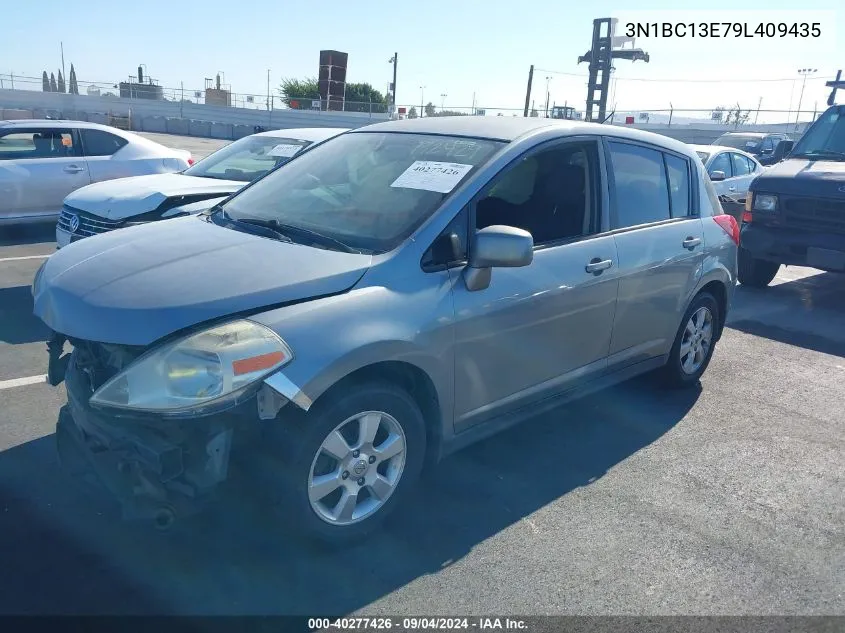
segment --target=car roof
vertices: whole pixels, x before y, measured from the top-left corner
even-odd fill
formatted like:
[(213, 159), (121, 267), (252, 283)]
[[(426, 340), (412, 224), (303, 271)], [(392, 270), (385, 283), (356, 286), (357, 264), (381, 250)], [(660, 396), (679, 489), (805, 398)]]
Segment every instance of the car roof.
[(727, 132), (722, 134), (721, 137), (730, 136), (739, 136), (761, 138), (771, 135), (782, 135), (782, 133), (770, 132), (752, 132)]
[(70, 120), (42, 119), (17, 119), (15, 120), (6, 120), (0, 121), (0, 127), (6, 128), (15, 127), (30, 127), (34, 126), (46, 128), (62, 128), (70, 126), (80, 128), (108, 130), (109, 131), (116, 130), (119, 132), (125, 132), (124, 130), (120, 130), (111, 126), (84, 121)]
[(315, 142), (327, 139), (342, 133), (348, 131), (348, 128), (321, 127), (319, 128), (289, 128), (257, 133), (251, 136), (258, 136), (282, 138), (293, 138)]
[(510, 117), (472, 116), (434, 117), (398, 120), (378, 123), (355, 129), (349, 133), (390, 132), (436, 134), (482, 138), (512, 142), (534, 131), (554, 129), (562, 136), (595, 134), (645, 142), (688, 154), (689, 150), (687, 145), (672, 138), (647, 131), (613, 125), (534, 117)]

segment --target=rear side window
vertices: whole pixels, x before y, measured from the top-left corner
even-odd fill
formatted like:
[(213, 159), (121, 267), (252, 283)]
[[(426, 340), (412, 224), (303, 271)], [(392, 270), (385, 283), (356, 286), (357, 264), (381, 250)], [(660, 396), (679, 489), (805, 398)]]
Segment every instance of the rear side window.
[(731, 154), (733, 170), (733, 176), (742, 176), (750, 173), (750, 167), (746, 157), (739, 154), (735, 153)]
[(668, 154), (664, 154), (670, 189), (671, 212), (672, 218), (682, 217), (690, 215), (690, 166), (688, 161), (680, 157)]
[(75, 157), (79, 155), (78, 149), (74, 144), (73, 135), (71, 129), (51, 128), (23, 130), (19, 129), (0, 131), (0, 160), (34, 159)]
[(128, 143), (126, 139), (104, 131), (95, 129), (81, 129), (80, 131), (86, 156), (111, 156)]
[(671, 218), (669, 189), (662, 151), (625, 143), (610, 142), (609, 145), (616, 197), (616, 211), (615, 228), (624, 228), (666, 220)]

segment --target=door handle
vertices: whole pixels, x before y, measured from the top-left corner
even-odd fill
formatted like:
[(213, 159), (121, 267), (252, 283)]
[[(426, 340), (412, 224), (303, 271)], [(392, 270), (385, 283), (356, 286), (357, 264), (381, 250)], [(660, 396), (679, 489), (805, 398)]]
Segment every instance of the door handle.
[(69, 165), (65, 167), (64, 166), (64, 171), (68, 173), (78, 173), (84, 171), (84, 168), (76, 165)]
[(734, 186), (732, 186), (727, 189), (730, 191), (735, 191), (736, 189), (736, 187)]
[(585, 267), (586, 272), (591, 273), (599, 273), (611, 267), (612, 265), (612, 260), (602, 260), (599, 258), (593, 258)]
[(701, 238), (693, 237), (690, 236), (684, 240), (682, 244), (684, 248), (692, 250), (693, 248), (701, 243)]

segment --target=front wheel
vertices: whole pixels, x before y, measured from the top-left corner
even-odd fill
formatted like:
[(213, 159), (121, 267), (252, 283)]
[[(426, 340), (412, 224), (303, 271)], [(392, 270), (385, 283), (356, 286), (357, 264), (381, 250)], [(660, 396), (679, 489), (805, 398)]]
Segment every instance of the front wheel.
[(775, 277), (780, 267), (780, 264), (760, 259), (755, 258), (744, 249), (740, 248), (738, 255), (738, 266), (737, 277), (739, 282), (743, 285), (759, 288), (767, 287)]
[(331, 544), (347, 542), (367, 535), (380, 525), (408, 493), (420, 475), (426, 450), (425, 424), (420, 408), (407, 392), (389, 383), (371, 383), (356, 385), (317, 404), (301, 421), (296, 430), (286, 434), (288, 440), (297, 444), (291, 462), (285, 466), (289, 497), (280, 508), (283, 516), (308, 536), (314, 536)]
[(667, 363), (663, 369), (663, 376), (668, 385), (674, 387), (684, 387), (694, 385), (703, 374), (711, 360), (716, 340), (716, 336), (720, 323), (720, 312), (718, 303), (712, 295), (706, 292), (697, 295), (685, 313), (678, 331)]

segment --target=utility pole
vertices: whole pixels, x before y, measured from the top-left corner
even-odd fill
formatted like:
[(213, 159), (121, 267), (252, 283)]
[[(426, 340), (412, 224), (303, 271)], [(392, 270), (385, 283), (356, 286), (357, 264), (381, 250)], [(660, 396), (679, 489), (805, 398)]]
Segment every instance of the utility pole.
[(425, 86), (420, 86), (421, 94), (421, 103), (420, 114), (420, 118), (423, 118), (424, 112), (424, 92)]
[(63, 50), (63, 42), (60, 42), (61, 52), (62, 70), (62, 74), (67, 80), (67, 74), (66, 74), (64, 57)]
[(268, 112), (270, 109), (270, 69), (268, 69), (267, 72), (267, 94), (266, 105)]
[(762, 96), (759, 98), (757, 111), (755, 117), (754, 123), (756, 126), (758, 119), (762, 103), (763, 98)]
[(529, 106), (533, 77), (534, 67), (533, 63), (530, 67), (527, 86), (525, 101), (524, 112), (524, 117), (528, 117), (529, 113)]
[(397, 111), (396, 104), (396, 90), (397, 74), (398, 58), (398, 54), (399, 53), (395, 52), (389, 63), (393, 63), (393, 75), (392, 92), (392, 96), (393, 114), (395, 115)]
[(475, 115), (476, 111), (476, 94), (477, 93), (473, 92), (472, 105), (472, 115)]
[(552, 78), (552, 77), (546, 75), (546, 92), (545, 111), (545, 115), (544, 113), (545, 118), (548, 118), (549, 99), (550, 97), (549, 88), (549, 84)]
[(448, 95), (445, 93), (441, 93), (441, 113), (444, 109), (445, 105), (445, 99)]
[(183, 118), (183, 114), (184, 94), (184, 86), (183, 81), (180, 81), (180, 119)]
[(816, 73), (817, 69), (804, 68), (797, 71), (803, 77), (802, 82), (801, 90), (799, 98), (794, 131), (797, 132), (798, 128), (804, 89), (806, 81), (808, 75)]

